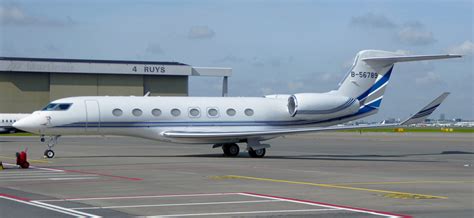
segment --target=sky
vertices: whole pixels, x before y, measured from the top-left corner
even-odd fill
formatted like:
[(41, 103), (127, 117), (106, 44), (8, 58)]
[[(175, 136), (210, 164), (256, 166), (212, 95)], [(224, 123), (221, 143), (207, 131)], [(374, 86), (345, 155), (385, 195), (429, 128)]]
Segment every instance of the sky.
[[(303, 92), (325, 92), (334, 89), (349, 69), (355, 55), (359, 50), (372, 49), (392, 51), (404, 54), (439, 54), (452, 53), (465, 55), (462, 59), (396, 64), (379, 113), (366, 120), (379, 120), (387, 118), (405, 118), (445, 91), (452, 92), (444, 104), (432, 116), (437, 118), (443, 112), (447, 118), (474, 119), (474, 91), (473, 64), (474, 60), (473, 17), (474, 0), (320, 0), (316, 1), (294, 0), (163, 0), (131, 0), (127, 1), (115, 0), (40, 0), (0, 0), (0, 56), (126, 60), (177, 61), (194, 66), (209, 67), (231, 67), (234, 73), (229, 79), (229, 96), (262, 96), (268, 94), (291, 94)], [(190, 96), (219, 96), (221, 92), (221, 78), (191, 77), (189, 86)]]

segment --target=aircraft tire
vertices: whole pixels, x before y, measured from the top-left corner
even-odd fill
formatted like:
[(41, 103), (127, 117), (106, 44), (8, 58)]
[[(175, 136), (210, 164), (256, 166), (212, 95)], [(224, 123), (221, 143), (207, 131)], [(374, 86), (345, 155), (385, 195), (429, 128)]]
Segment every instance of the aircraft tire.
[(267, 149), (264, 148), (256, 150), (250, 149), (248, 150), (249, 156), (255, 158), (261, 158), (265, 156), (266, 150)]
[(224, 144), (222, 147), (223, 151), (225, 156), (232, 157), (238, 156), (240, 149), (238, 145), (234, 143), (230, 144)]
[(55, 155), (55, 154), (53, 150), (48, 149), (48, 151), (47, 149), (44, 153), (44, 156), (50, 159), (54, 157)]

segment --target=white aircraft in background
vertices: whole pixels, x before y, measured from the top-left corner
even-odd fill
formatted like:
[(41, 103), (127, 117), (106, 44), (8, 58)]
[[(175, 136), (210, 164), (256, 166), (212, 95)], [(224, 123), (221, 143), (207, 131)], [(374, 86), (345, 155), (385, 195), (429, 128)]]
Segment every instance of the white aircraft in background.
[(32, 114), (22, 113), (0, 113), (0, 133), (12, 133), (17, 131), (18, 130), (11, 125), (19, 120), (28, 116)]
[(439, 55), (405, 56), (390, 52), (373, 50), (364, 50), (357, 54), (352, 67), (336, 90), (324, 93), (301, 93), (290, 95), (271, 95), (263, 97), (152, 97), (148, 96), (138, 97), (112, 97), (104, 96), (70, 97), (53, 101), (43, 109), (13, 124), (15, 128), (41, 135), (42, 142), (45, 136), (49, 136), (48, 145), (44, 155), (51, 159), (55, 154), (51, 149), (57, 142), (58, 137), (62, 135), (117, 135), (139, 137), (163, 141), (181, 143), (205, 143), (214, 144), (214, 148), (221, 146), (226, 157), (239, 155), (239, 146), (235, 143), (246, 143), (248, 152), (251, 157), (263, 157), (270, 145), (260, 143), (263, 141), (289, 134), (337, 130), (382, 127), (413, 124), (422, 121), (436, 109), (449, 93), (444, 93), (417, 113), (401, 123), (360, 126), (334, 126), (377, 113), (395, 62), (401, 62), (453, 58), (462, 57), (458, 55)]

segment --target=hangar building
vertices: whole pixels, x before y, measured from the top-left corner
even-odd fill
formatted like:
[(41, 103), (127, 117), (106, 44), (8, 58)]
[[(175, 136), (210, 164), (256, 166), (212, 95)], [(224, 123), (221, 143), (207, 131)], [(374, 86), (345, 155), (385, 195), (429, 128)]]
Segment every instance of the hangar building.
[(223, 77), (223, 95), (227, 94), (227, 79), (232, 73), (231, 68), (216, 68), (194, 67), (183, 63), (173, 62), (131, 61), (101, 60), (69, 59), (31, 58), (8, 57), (0, 57), (0, 113), (28, 113), (40, 109), (49, 102), (61, 98), (75, 96), (95, 96), (99, 95), (120, 96), (141, 96), (148, 92), (155, 96), (188, 96), (188, 76), (212, 76)]

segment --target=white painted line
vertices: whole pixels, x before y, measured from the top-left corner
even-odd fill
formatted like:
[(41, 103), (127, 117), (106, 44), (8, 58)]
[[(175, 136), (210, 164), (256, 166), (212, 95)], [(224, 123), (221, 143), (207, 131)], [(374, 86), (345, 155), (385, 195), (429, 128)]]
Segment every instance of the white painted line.
[(48, 181), (55, 180), (69, 180), (86, 179), (92, 179), (101, 178), (99, 177), (64, 177), (62, 178), (36, 178), (30, 179), (26, 178), (20, 179), (4, 179), (0, 180), (0, 182), (13, 182), (30, 181), (41, 181), (50, 180)]
[(21, 175), (52, 175), (61, 174), (65, 174), (65, 172), (60, 172), (38, 171), (16, 171), (14, 172), (0, 172), (0, 177), (3, 176)]
[(96, 218), (101, 217), (93, 214), (78, 211), (71, 209), (66, 208), (54, 205), (48, 204), (43, 202), (33, 201), (30, 202), (38, 205), (42, 205), (49, 208), (53, 208), (61, 210), (66, 211), (77, 214), (82, 215), (84, 215), (80, 217), (82, 217), (86, 216), (87, 217), (92, 217)]
[[(30, 166), (32, 165), (28, 166), (33, 169), (45, 170), (46, 171), (60, 172), (64, 172), (64, 170), (56, 169), (42, 167)], [(3, 162), (4, 165), (13, 166), (17, 166), (16, 164), (12, 164)]]
[(30, 166), (31, 168), (43, 170), (57, 172), (64, 172), (64, 170), (50, 168), (40, 167)]
[(281, 200), (255, 200), (251, 201), (238, 201), (218, 202), (212, 202), (192, 203), (171, 204), (165, 204), (145, 205), (128, 205), (114, 206), (94, 207), (69, 208), (71, 209), (80, 210), (99, 209), (103, 209), (124, 208), (130, 208), (151, 207), (159, 207), (180, 206), (185, 206), (206, 205), (210, 205), (231, 204), (236, 204), (255, 203), (274, 202), (278, 202)]
[(212, 193), (208, 194), (186, 194), (166, 195), (155, 195), (133, 196), (129, 196), (109, 197), (105, 197), (85, 198), (79, 198), (59, 199), (55, 199), (39, 200), (37, 201), (45, 202), (66, 201), (78, 201), (99, 200), (109, 200), (130, 199), (137, 199), (154, 198), (158, 198), (179, 197), (189, 197), (210, 196), (214, 196), (233, 195), (237, 195), (240, 193)]
[(24, 179), (31, 178), (40, 178), (45, 177), (49, 178), (56, 177), (82, 177), (85, 175), (77, 174), (76, 175), (70, 174), (56, 174), (52, 175), (33, 175), (15, 176), (0, 176), (0, 179), (12, 179), (26, 178)]
[(38, 207), (45, 209), (50, 210), (61, 213), (77, 217), (78, 215), (74, 213), (70, 213), (70, 212), (58, 209), (52, 208), (51, 208), (44, 206), (33, 203), (27, 202), (29, 201), (24, 201), (16, 199), (3, 196), (0, 196), (0, 198), (2, 198), (13, 201), (20, 203), (21, 203), (33, 206)]
[(335, 205), (317, 204), (319, 203), (313, 202), (309, 202), (296, 200), (286, 199), (287, 198), (273, 197), (267, 196), (255, 195), (248, 193), (237, 193), (240, 195), (247, 196), (251, 196), (259, 198), (268, 199), (278, 199), (282, 201), (290, 202), (300, 204), (312, 205), (315, 206), (329, 208), (341, 210), (356, 212), (369, 214), (393, 218), (399, 218), (399, 216), (388, 214), (379, 213), (374, 211), (365, 210), (353, 208), (343, 207), (339, 207)]
[[(58, 172), (48, 171), (35, 169), (27, 168), (29, 169), (15, 168), (6, 168), (6, 169), (0, 172), (0, 174), (9, 174), (26, 173), (60, 173)], [(4, 163), (3, 163), (4, 165), (6, 164)]]
[(251, 211), (231, 212), (226, 212), (206, 213), (186, 214), (178, 214), (164, 215), (146, 216), (149, 217), (170, 217), (189, 216), (207, 216), (228, 215), (249, 214), (274, 213), (278, 213), (299, 212), (308, 212), (329, 211), (336, 211), (341, 209), (302, 209), (300, 210), (279, 210), (259, 211)]

